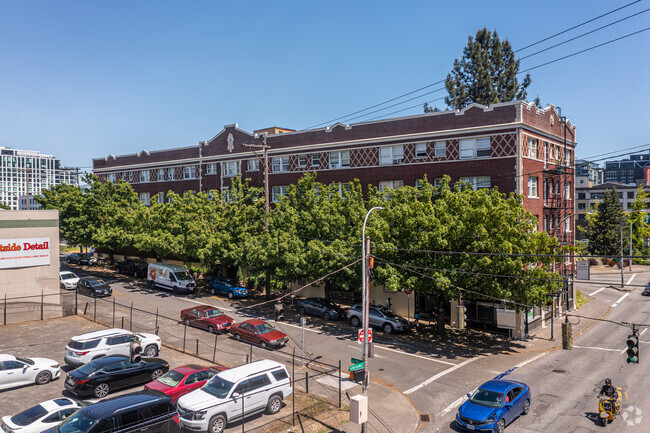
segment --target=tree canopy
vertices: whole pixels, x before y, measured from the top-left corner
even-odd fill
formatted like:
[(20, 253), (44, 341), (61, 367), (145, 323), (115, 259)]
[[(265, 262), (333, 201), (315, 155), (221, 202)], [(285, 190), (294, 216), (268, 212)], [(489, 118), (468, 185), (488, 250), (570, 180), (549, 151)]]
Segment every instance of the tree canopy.
[(596, 202), (595, 212), (591, 214), (587, 214), (587, 224), (588, 250), (589, 254), (598, 255), (616, 255), (620, 254), (620, 234), (621, 226), (624, 222), (624, 215), (622, 206), (616, 188), (606, 190), (604, 194), (602, 202)]

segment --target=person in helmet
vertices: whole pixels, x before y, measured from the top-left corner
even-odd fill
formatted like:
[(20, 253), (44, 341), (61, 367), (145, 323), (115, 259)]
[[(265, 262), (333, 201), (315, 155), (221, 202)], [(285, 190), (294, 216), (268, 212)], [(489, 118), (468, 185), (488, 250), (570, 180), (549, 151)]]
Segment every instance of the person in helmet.
[(610, 398), (615, 404), (616, 409), (616, 413), (618, 413), (619, 405), (617, 400), (618, 396), (618, 392), (616, 388), (612, 384), (611, 379), (607, 378), (605, 381), (605, 385), (603, 385), (599, 394), (598, 397), (600, 397), (604, 395)]

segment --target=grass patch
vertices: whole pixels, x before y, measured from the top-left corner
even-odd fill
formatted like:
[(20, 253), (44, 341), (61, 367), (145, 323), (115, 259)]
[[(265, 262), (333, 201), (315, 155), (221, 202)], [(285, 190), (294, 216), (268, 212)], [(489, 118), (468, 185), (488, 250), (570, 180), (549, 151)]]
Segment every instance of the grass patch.
[(80, 250), (81, 249), (77, 246), (66, 246), (60, 245), (60, 251), (63, 252), (79, 252)]
[(578, 290), (576, 290), (576, 307), (579, 308), (581, 307), (590, 301), (590, 299), (589, 299), (585, 296)]

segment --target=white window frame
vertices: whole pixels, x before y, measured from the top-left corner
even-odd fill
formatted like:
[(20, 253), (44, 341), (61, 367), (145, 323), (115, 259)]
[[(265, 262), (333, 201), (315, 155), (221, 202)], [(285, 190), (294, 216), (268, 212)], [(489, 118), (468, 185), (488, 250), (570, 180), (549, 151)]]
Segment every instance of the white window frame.
[(447, 153), (447, 142), (445, 141), (436, 141), (434, 144), (434, 156), (437, 157), (446, 157)]
[(539, 198), (538, 187), (538, 177), (532, 176), (528, 176), (528, 198)]
[(110, 173), (106, 175), (106, 180), (107, 182), (111, 182), (115, 183), (116, 181), (116, 174), (114, 173)]
[(164, 192), (159, 192), (157, 195), (157, 200), (159, 204), (164, 204)]
[(528, 137), (528, 150), (527, 157), (537, 159), (538, 141), (537, 139), (532, 137)]
[(256, 158), (254, 159), (248, 159), (247, 162), (247, 171), (250, 172), (255, 172), (260, 171), (260, 161)]
[(329, 169), (336, 169), (350, 167), (350, 150), (340, 151), (329, 152)]
[(175, 168), (168, 168), (167, 171), (167, 180), (175, 180)]
[(415, 154), (415, 158), (419, 159), (426, 158), (427, 156), (427, 143), (425, 142), (423, 143), (415, 143), (415, 148), (414, 150)]
[(290, 171), (289, 166), (289, 157), (287, 156), (284, 156), (280, 157), (273, 157), (272, 160), (272, 173), (288, 172)]
[(141, 170), (139, 174), (139, 179), (141, 183), (151, 182), (150, 181), (150, 170), (146, 169), (147, 170)]
[(165, 169), (163, 168), (161, 168), (157, 170), (157, 180), (160, 181), (164, 181), (165, 179)]
[(387, 189), (396, 189), (404, 186), (404, 181), (402, 180), (390, 180), (388, 181), (380, 181), (378, 184), (378, 188), (379, 192), (383, 192)]
[(403, 161), (403, 156), (404, 154), (403, 149), (403, 145), (396, 145), (394, 146), (384, 146), (379, 148), (379, 165), (388, 165), (401, 164)]
[(196, 178), (196, 167), (194, 166), (184, 166), (183, 169), (183, 179), (192, 179)]
[(303, 168), (307, 167), (307, 155), (305, 154), (301, 154), (297, 155), (297, 165), (299, 168)]
[(491, 176), (474, 176), (472, 177), (462, 177), (458, 180), (465, 183), (472, 186), (474, 190), (483, 189), (487, 189), (491, 188)]
[(206, 175), (212, 175), (217, 174), (217, 164), (215, 163), (208, 163), (210, 164), (206, 164)]
[(568, 166), (570, 165), (571, 157), (571, 150), (567, 148), (564, 153), (564, 165)]
[(148, 192), (141, 192), (140, 194), (139, 192), (139, 197), (142, 204), (146, 205), (144, 206), (149, 206), (150, 204), (150, 193)]
[(312, 168), (315, 167), (320, 167), (320, 154), (318, 153), (314, 153), (310, 154), (310, 165)]
[(571, 182), (566, 182), (564, 185), (564, 198), (567, 199), (571, 199)]
[(441, 185), (443, 178), (435, 178), (433, 182), (434, 187), (439, 188)]
[(233, 177), (237, 176), (240, 172), (240, 168), (239, 161), (237, 160), (235, 161), (224, 161), (221, 163), (222, 167), (222, 173), (223, 177)]
[(233, 199), (230, 193), (230, 187), (221, 187), (221, 195), (224, 202), (228, 203), (232, 203)]
[(273, 186), (272, 188), (272, 192), (271, 196), (273, 202), (279, 202), (281, 198), (287, 194), (289, 186)]

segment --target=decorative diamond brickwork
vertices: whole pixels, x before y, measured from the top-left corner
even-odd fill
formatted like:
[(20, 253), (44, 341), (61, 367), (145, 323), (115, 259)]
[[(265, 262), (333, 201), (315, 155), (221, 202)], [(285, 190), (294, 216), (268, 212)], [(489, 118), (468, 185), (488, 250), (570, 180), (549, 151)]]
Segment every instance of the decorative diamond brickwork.
[(378, 148), (374, 147), (367, 147), (365, 148), (351, 149), (350, 156), (350, 167), (358, 167), (375, 166), (379, 164)]
[(455, 160), (459, 159), (459, 140), (457, 139), (449, 139), (451, 140), (447, 140), (447, 159), (450, 160)]
[(417, 162), (417, 161), (415, 157), (415, 143), (406, 143), (403, 147), (403, 159), (404, 163), (408, 163)]
[[(515, 134), (504, 134), (492, 136), (491, 143), (491, 157), (514, 156), (516, 153), (516, 138)], [(526, 155), (528, 151), (527, 146), (527, 140), (524, 140), (522, 147), (522, 154)]]

